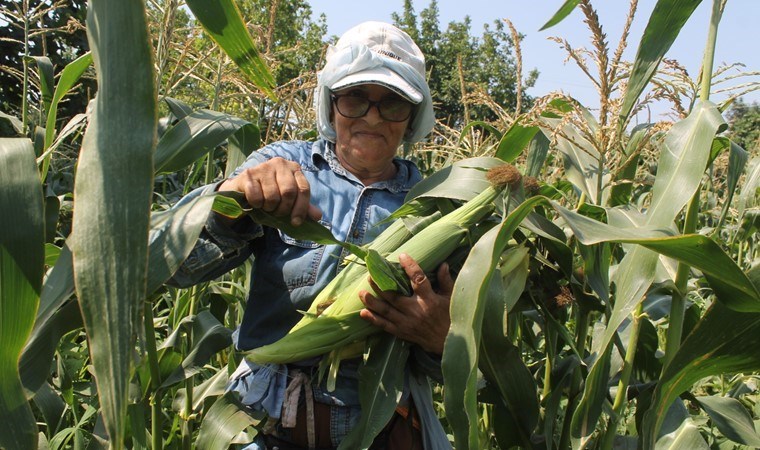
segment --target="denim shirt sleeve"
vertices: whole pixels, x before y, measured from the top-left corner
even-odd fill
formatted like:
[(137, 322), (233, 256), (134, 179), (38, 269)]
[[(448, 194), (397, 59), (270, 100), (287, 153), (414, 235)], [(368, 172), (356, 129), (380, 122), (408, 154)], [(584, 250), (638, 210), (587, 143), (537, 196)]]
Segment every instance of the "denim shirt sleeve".
[(413, 369), (414, 370), (430, 378), (438, 384), (443, 384), (443, 378), (441, 366), (441, 356), (424, 351), (419, 345), (412, 345), (410, 351), (410, 356), (409, 361)]
[[(179, 287), (187, 287), (205, 281), (213, 279), (242, 264), (251, 255), (250, 242), (254, 239), (262, 235), (262, 228), (246, 216), (230, 223), (212, 211), (209, 216), (196, 244), (186, 259), (167, 283)], [(195, 197), (216, 191), (221, 182), (198, 188), (183, 198), (176, 206), (181, 205)]]

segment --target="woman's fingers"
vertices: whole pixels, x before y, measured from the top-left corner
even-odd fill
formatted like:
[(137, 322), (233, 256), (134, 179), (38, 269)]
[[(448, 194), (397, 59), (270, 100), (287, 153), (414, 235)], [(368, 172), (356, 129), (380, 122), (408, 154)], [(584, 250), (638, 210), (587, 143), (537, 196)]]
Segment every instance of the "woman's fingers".
[(233, 179), (226, 181), (220, 186), (220, 190), (235, 190), (244, 193), (248, 204), (253, 208), (260, 209), (280, 217), (289, 216), (293, 225), (299, 225), (308, 217), (317, 220), (321, 219), (321, 213), (317, 208), (310, 204), (310, 186), (299, 164), (279, 157), (275, 157), (263, 163), (245, 170)]

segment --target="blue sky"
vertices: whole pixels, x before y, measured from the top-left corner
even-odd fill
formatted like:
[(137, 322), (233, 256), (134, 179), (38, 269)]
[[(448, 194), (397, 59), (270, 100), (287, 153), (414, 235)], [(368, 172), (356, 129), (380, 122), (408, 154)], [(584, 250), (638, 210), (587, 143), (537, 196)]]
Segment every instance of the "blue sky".
[[(442, 30), (451, 21), (461, 21), (467, 14), (472, 19), (472, 34), (480, 35), (483, 25), (501, 19), (509, 19), (520, 33), (526, 36), (522, 44), (523, 66), (525, 71), (535, 68), (541, 72), (537, 84), (527, 92), (535, 97), (560, 90), (573, 96), (592, 109), (599, 103), (593, 85), (573, 62), (564, 62), (566, 56), (556, 43), (546, 38), (556, 36), (567, 39), (573, 47), (590, 47), (590, 34), (585, 25), (580, 11), (576, 10), (560, 24), (545, 31), (538, 31), (565, 0), (438, 0)], [(718, 34), (715, 65), (737, 63), (746, 64), (744, 70), (758, 73), (754, 76), (743, 80), (760, 82), (760, 0), (728, 0)], [(372, 1), (344, 0), (309, 0), (316, 18), (320, 13), (326, 13), (329, 35), (339, 35), (355, 24), (367, 20), (391, 21), (391, 12), (402, 10), (403, 0)], [(687, 23), (666, 57), (678, 60), (694, 79), (698, 74), (706, 41), (712, 0), (703, 0)], [(593, 2), (597, 11), (610, 48), (616, 48), (628, 9), (629, 0), (597, 0)], [(630, 33), (629, 44), (623, 59), (630, 61), (634, 59), (637, 47), (656, 0), (639, 0), (639, 7)], [(414, 9), (417, 14), (429, 5), (430, 0), (413, 0)], [(655, 105), (651, 111), (654, 118), (662, 118), (666, 108)], [(760, 101), (760, 90), (744, 97), (748, 101)], [(726, 95), (716, 95), (712, 100), (719, 101), (725, 99)], [(738, 80), (724, 84), (728, 86), (742, 82)], [(740, 72), (737, 68), (729, 73)]]

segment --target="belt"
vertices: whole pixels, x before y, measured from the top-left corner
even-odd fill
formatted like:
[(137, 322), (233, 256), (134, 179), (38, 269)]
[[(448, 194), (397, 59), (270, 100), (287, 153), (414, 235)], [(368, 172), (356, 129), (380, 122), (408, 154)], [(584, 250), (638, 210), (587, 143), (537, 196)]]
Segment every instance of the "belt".
[[(313, 392), (309, 376), (298, 370), (291, 370), (289, 375), (290, 381), (286, 389), (280, 425), (286, 435), (269, 434), (272, 430), (262, 430), (268, 450), (334, 450), (338, 447), (332, 441), (330, 430), (331, 426), (331, 406), (314, 401)], [(422, 450), (422, 439), (418, 414), (411, 399), (408, 406), (398, 406), (392, 418), (379, 434), (369, 448), (373, 450)], [(305, 394), (304, 401), (300, 401), (301, 389)]]

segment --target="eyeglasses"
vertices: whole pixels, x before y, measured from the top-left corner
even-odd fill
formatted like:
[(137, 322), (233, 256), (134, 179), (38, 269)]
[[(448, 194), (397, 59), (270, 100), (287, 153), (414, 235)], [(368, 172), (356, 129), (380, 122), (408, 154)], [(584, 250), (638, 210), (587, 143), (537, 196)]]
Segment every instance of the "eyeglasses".
[(377, 101), (371, 101), (364, 97), (349, 95), (331, 95), (332, 100), (341, 115), (348, 118), (359, 118), (365, 116), (373, 105), (377, 107), (380, 117), (386, 121), (395, 122), (402, 122), (406, 120), (411, 116), (413, 109), (413, 104), (405, 100), (398, 98), (387, 98)]

